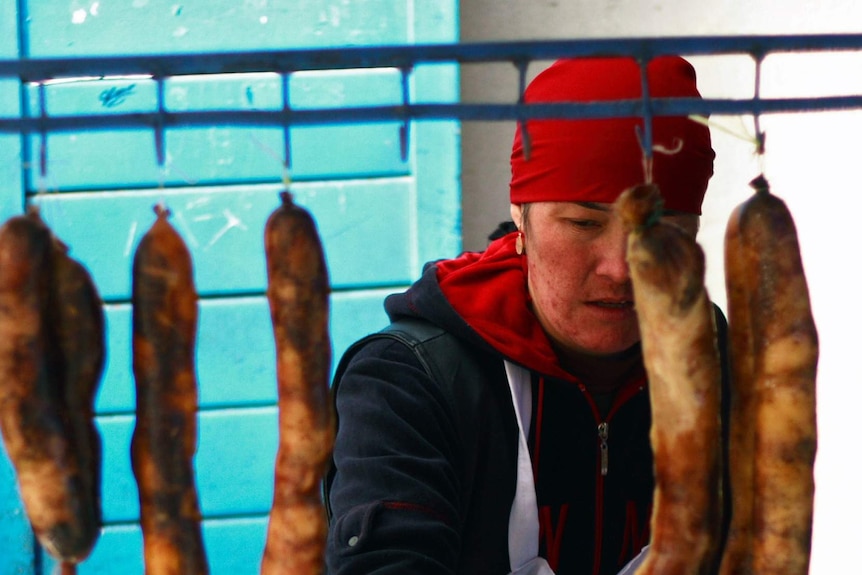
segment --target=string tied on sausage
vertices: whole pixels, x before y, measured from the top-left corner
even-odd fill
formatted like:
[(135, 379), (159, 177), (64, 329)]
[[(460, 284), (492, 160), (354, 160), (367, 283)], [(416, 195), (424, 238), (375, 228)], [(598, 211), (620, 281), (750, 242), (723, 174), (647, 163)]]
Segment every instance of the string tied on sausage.
[(628, 189), (619, 198), (632, 197), (632, 201), (625, 201), (617, 200), (616, 205), (624, 226), (629, 232), (634, 231), (641, 232), (652, 227), (658, 223), (665, 214), (664, 201), (656, 184), (642, 184)]
[(649, 228), (655, 225), (660, 221), (664, 214), (664, 202), (663, 198), (659, 198), (654, 205), (652, 210), (648, 214), (641, 227), (644, 228)]
[(749, 186), (753, 188), (757, 194), (770, 194), (770, 187), (768, 182), (762, 173), (749, 182)]
[(653, 153), (659, 153), (668, 156), (676, 155), (682, 151), (684, 146), (684, 139), (676, 136), (672, 140), (672, 147), (653, 142), (649, 144), (645, 143), (645, 137), (643, 131), (640, 126), (635, 126), (635, 131), (637, 140), (642, 153), (642, 162), (644, 174), (644, 183), (649, 184), (653, 184), (653, 168), (654, 162), (653, 157)]

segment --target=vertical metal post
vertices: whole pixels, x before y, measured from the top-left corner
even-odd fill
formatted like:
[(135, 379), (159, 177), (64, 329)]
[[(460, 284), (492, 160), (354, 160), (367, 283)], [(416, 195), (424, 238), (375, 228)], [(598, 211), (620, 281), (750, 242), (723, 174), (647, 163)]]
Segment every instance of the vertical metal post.
[(410, 105), (409, 82), (409, 77), (412, 67), (404, 67), (400, 69), (401, 75), (401, 85), (402, 109), (404, 117), (401, 125), (399, 131), (400, 156), (402, 162), (406, 162), (409, 154), (409, 139), (410, 115), (409, 111)]
[(156, 81), (156, 92), (157, 114), (154, 130), (154, 137), (156, 161), (161, 172), (163, 173), (166, 162), (165, 144), (164, 121), (166, 113), (165, 107), (164, 86), (164, 77), (160, 75), (154, 78)]
[(652, 183), (653, 171), (653, 118), (649, 85), (648, 73), (649, 57), (644, 56), (637, 59), (640, 70), (643, 112), (642, 115), (644, 123), (643, 130), (638, 133), (643, 155), (645, 183), (649, 184)]
[(48, 141), (47, 130), (45, 126), (45, 121), (47, 118), (47, 114), (46, 91), (44, 82), (38, 82), (38, 96), (40, 124), (39, 167), (39, 172), (40, 178), (45, 179), (47, 172), (47, 153)]
[[(526, 79), (529, 63), (529, 59), (522, 59), (514, 62), (518, 72), (518, 101), (519, 107), (523, 106), (525, 102)], [(522, 153), (525, 160), (529, 160), (531, 153), (531, 141), (527, 126), (527, 122), (524, 118), (523, 111), (519, 110), (518, 115), (518, 128), (520, 132), (522, 144)]]
[(290, 94), (289, 90), (290, 76), (291, 72), (287, 71), (281, 73), (282, 104), (283, 124), (282, 122), (284, 152), (283, 163), (283, 181), (286, 187), (290, 182), (289, 172), (292, 160), (291, 147), (291, 140), (289, 116), (290, 116)]
[(765, 55), (761, 52), (754, 52), (752, 55), (755, 65), (755, 73), (753, 103), (753, 113), (755, 134), (756, 152), (761, 158), (765, 151), (765, 135), (761, 129), (760, 122), (760, 103), (761, 81), (761, 74), (762, 62)]

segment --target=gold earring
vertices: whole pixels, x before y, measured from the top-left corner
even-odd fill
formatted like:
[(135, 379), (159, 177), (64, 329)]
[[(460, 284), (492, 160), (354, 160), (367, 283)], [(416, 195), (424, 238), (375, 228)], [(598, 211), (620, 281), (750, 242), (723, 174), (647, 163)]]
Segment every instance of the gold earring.
[(522, 255), (524, 252), (524, 242), (523, 244), (524, 237), (522, 232), (518, 231), (515, 241), (515, 250), (517, 255)]

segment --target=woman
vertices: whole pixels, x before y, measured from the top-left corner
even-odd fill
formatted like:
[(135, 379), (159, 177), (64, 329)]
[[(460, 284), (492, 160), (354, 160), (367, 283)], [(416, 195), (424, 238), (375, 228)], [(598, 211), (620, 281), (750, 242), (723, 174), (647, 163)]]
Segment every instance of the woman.
[[(404, 293), (389, 296), (384, 305), (393, 325), (353, 345), (341, 361), (334, 385), (339, 426), (330, 473), (325, 488), (331, 519), (326, 561), (331, 575), (384, 573), (594, 575), (617, 574), (648, 542), (653, 487), (649, 404), (630, 279), (625, 259), (626, 234), (611, 205), (621, 192), (648, 179), (638, 136), (639, 118), (528, 121), (529, 155), (519, 129), (512, 150), (511, 213), (517, 230), (491, 242), (487, 250), (429, 264), (420, 279)], [(654, 160), (649, 168), (664, 197), (666, 217), (695, 234), (714, 156), (707, 128), (682, 117), (656, 117), (653, 122)], [(537, 76), (525, 93), (526, 102), (617, 100), (641, 98), (641, 71), (634, 59), (562, 59)], [(657, 97), (699, 97), (693, 68), (680, 57), (652, 59), (648, 67), (650, 95)]]

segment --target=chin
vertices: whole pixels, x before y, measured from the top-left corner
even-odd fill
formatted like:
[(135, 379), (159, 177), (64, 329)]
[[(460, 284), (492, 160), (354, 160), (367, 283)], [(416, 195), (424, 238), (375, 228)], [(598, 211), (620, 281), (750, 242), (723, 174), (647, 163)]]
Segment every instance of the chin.
[(627, 338), (623, 340), (595, 342), (591, 345), (586, 345), (580, 348), (583, 353), (600, 356), (608, 356), (618, 354), (627, 351), (640, 342), (640, 338)]

